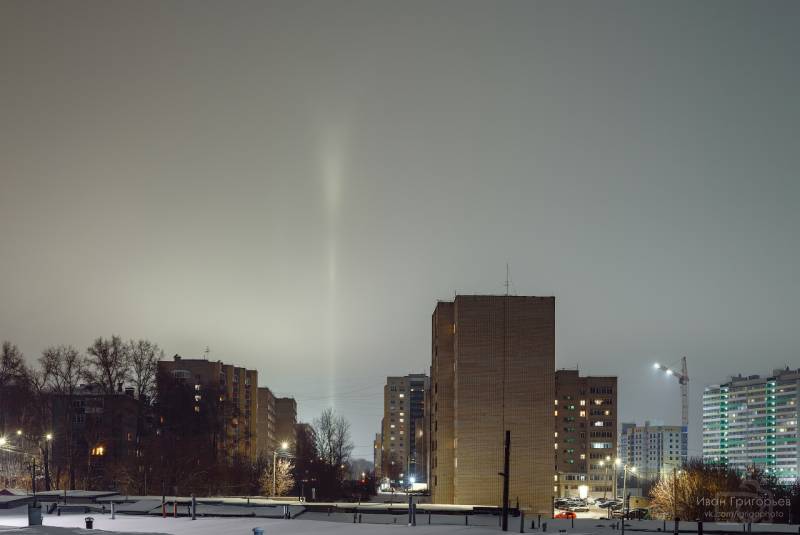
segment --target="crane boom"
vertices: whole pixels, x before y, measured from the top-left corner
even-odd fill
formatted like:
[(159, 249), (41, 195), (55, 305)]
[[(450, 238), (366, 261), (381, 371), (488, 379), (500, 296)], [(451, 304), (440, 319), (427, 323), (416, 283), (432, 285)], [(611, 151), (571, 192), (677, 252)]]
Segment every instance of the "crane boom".
[(689, 412), (688, 407), (688, 386), (689, 380), (686, 357), (684, 356), (681, 360), (681, 371), (679, 372), (672, 369), (664, 365), (656, 363), (655, 368), (662, 370), (668, 375), (675, 376), (680, 385), (681, 404), (682, 412), (682, 426), (688, 430), (688, 416)]

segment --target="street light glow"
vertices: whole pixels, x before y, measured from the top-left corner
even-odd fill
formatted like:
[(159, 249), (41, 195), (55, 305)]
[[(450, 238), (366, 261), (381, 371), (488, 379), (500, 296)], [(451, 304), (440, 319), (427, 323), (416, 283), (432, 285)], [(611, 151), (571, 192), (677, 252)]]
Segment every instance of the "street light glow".
[(5, 437), (0, 437), (0, 446), (4, 446), (6, 444), (7, 440)]
[(16, 433), (19, 437), (22, 433), (22, 430), (20, 429), (19, 428), (16, 432)]
[(660, 364), (656, 362), (655, 364), (654, 362), (654, 367), (655, 369), (659, 369), (660, 368)]
[(52, 440), (53, 436), (51, 433), (47, 433), (45, 437), (48, 441)]
[(614, 462), (615, 465), (618, 466), (621, 464), (621, 460), (620, 458), (616, 458)]
[(288, 449), (288, 442), (284, 441), (281, 444), (281, 449), (284, 450)]

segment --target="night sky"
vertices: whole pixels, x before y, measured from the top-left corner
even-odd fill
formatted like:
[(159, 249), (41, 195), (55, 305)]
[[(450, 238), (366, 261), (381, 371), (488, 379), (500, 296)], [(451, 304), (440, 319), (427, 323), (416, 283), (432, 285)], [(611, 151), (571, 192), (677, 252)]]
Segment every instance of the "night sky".
[(373, 434), (379, 430), (385, 376), (427, 371), (430, 361), (430, 316), (437, 301), (461, 293), (503, 293), (508, 261), (512, 293), (557, 296), (557, 366), (619, 376), (621, 420), (680, 422), (678, 382), (651, 369), (654, 361), (671, 364), (688, 355), (692, 397), (690, 454), (698, 455), (701, 387), (735, 374), (769, 373), (774, 367), (799, 366), (800, 138), (799, 2), (330, 1), (242, 2), (49, 2), (4, 0), (0, 6), (0, 335), (18, 344), (31, 362), (51, 343), (86, 347), (97, 335), (152, 339), (170, 355), (200, 356), (208, 345), (210, 358), (258, 369), (261, 384), (298, 399), (301, 419), (310, 420), (331, 404), (352, 421), (356, 456), (371, 458)]

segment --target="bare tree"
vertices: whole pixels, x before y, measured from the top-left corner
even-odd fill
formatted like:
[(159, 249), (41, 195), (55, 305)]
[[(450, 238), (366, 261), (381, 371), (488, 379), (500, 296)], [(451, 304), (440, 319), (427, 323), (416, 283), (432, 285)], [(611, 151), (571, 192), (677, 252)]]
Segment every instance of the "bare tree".
[(51, 490), (50, 454), (50, 442), (53, 438), (52, 431), (53, 416), (52, 411), (52, 399), (48, 391), (51, 371), (41, 366), (37, 368), (30, 367), (26, 371), (26, 379), (31, 402), (29, 422), (26, 427), (31, 439), (38, 445), (43, 462), (45, 485), (45, 490)]
[(128, 344), (127, 351), (131, 373), (130, 378), (134, 388), (137, 399), (141, 402), (148, 402), (153, 399), (156, 387), (156, 378), (158, 361), (164, 358), (164, 352), (160, 349), (158, 345), (147, 340), (141, 340), (135, 341), (131, 340)]
[[(706, 463), (699, 460), (691, 460), (681, 470), (662, 476), (651, 490), (651, 514), (664, 518), (677, 517), (684, 520), (701, 520), (710, 521), (723, 519), (737, 512), (728, 508), (725, 502), (716, 503), (714, 499), (726, 493), (739, 491), (742, 481), (741, 476), (734, 471), (723, 466)], [(714, 517), (722, 514), (720, 519)]]
[(317, 478), (320, 488), (321, 496), (328, 499), (336, 499), (341, 497), (343, 480), (347, 471), (347, 467), (353, 447), (350, 435), (350, 425), (343, 417), (336, 414), (333, 409), (328, 408), (314, 421), (315, 435), (315, 447), (320, 460), (317, 467)]
[(113, 335), (110, 339), (97, 338), (87, 350), (88, 354), (85, 376), (90, 382), (98, 384), (107, 394), (112, 394), (130, 378), (128, 346), (124, 344), (119, 336)]
[(164, 355), (163, 351), (154, 343), (147, 340), (130, 340), (127, 346), (127, 350), (131, 374), (131, 380), (137, 401), (136, 454), (137, 470), (130, 475), (130, 485), (134, 483), (144, 485), (144, 481), (139, 481), (135, 476), (141, 475), (145, 479), (146, 461), (145, 449), (153, 444), (146, 437), (148, 427), (146, 423), (147, 414), (153, 409), (152, 405), (156, 389), (157, 380), (158, 362)]
[(71, 346), (57, 346), (46, 349), (40, 359), (41, 368), (47, 379), (47, 384), (53, 394), (61, 397), (61, 409), (58, 413), (54, 412), (53, 417), (61, 419), (65, 436), (57, 438), (64, 443), (64, 457), (61, 461), (66, 462), (69, 480), (68, 484), (70, 489), (75, 489), (76, 469), (76, 454), (74, 442), (72, 422), (74, 410), (73, 405), (73, 398), (85, 373), (85, 361), (79, 351)]
[(321, 460), (331, 466), (340, 467), (349, 461), (353, 446), (350, 435), (350, 424), (344, 417), (337, 415), (332, 408), (328, 408), (314, 421), (316, 449)]
[[(0, 407), (6, 408), (6, 397), (9, 395), (8, 391), (9, 387), (18, 383), (25, 378), (25, 369), (22, 352), (14, 345), (7, 341), (3, 341), (0, 353)], [(0, 433), (5, 434), (6, 428), (6, 410), (0, 410)]]
[[(285, 496), (291, 491), (295, 483), (293, 475), (293, 464), (288, 460), (282, 459), (278, 459), (274, 466), (271, 462), (263, 472), (260, 482), (262, 494), (269, 496), (273, 494), (273, 482), (275, 487), (274, 496)], [(275, 469), (274, 480), (273, 479), (273, 470)]]

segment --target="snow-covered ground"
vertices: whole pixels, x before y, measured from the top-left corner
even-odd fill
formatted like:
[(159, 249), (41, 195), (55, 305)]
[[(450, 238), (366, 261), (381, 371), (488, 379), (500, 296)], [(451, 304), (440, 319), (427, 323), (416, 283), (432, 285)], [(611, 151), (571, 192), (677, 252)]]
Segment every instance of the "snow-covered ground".
[[(234, 518), (204, 517), (193, 521), (187, 517), (167, 518), (139, 515), (118, 515), (112, 520), (109, 514), (92, 514), (95, 530), (102, 530), (106, 533), (139, 533), (181, 535), (252, 535), (254, 527), (264, 528), (264, 535), (398, 535), (404, 532), (419, 535), (449, 535), (454, 534), (485, 535), (501, 533), (495, 516), (470, 517), (470, 526), (463, 525), (464, 517), (457, 515), (433, 515), (429, 526), (427, 515), (418, 515), (417, 527), (408, 527), (404, 515), (364, 514), (362, 524), (352, 524), (352, 515), (341, 513), (328, 516), (324, 513), (306, 513), (299, 518), (291, 520), (256, 518)], [(44, 515), (44, 526), (27, 528), (26, 508), (0, 511), (0, 535), (86, 535), (90, 532), (83, 529), (85, 515), (69, 514), (60, 516)], [(618, 532), (613, 529), (611, 521), (603, 520), (577, 519), (573, 522), (569, 520), (546, 519), (549, 534), (563, 530), (572, 535), (610, 535)], [(798, 533), (798, 526), (753, 524), (753, 532), (767, 532)], [(633, 530), (650, 530), (654, 533), (663, 528), (662, 521), (629, 521), (628, 526)], [(742, 526), (738, 524), (705, 525), (707, 530), (723, 530), (730, 533), (742, 533)], [(519, 518), (510, 518), (509, 533), (519, 533)], [(681, 523), (682, 530), (695, 530), (695, 523)], [(531, 519), (527, 517), (525, 531), (529, 533)], [(667, 522), (667, 532), (672, 532), (672, 524)]]

